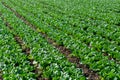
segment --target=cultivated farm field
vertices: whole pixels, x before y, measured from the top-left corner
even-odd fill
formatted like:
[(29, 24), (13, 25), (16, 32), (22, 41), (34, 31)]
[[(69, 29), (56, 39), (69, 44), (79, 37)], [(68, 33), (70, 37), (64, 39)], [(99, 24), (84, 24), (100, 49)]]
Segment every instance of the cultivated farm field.
[(120, 80), (120, 0), (0, 0), (0, 80)]

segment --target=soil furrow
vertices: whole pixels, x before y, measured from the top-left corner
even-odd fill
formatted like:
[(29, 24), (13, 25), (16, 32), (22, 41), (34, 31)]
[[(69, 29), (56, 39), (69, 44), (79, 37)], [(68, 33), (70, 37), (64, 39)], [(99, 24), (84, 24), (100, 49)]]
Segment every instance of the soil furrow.
[(0, 76), (0, 80), (3, 80), (2, 76), (1, 78)]
[[(100, 80), (100, 78), (98, 74), (92, 70), (90, 69), (89, 68), (87, 65), (83, 64), (80, 63), (80, 59), (76, 57), (72, 56), (69, 55), (73, 52), (69, 49), (68, 49), (62, 45), (62, 46), (57, 44), (55, 41), (50, 38), (49, 39), (49, 35), (48, 37), (47, 34), (40, 32), (41, 35), (42, 33), (42, 35), (48, 42), (49, 43), (59, 50), (59, 51), (65, 55), (68, 60), (72, 63), (75, 63), (77, 68), (81, 68), (83, 70), (83, 74), (90, 80)], [(9, 9), (19, 18), (27, 25), (31, 27), (34, 31), (37, 31), (36, 27), (37, 29), (37, 27), (32, 24), (24, 17), (16, 11), (11, 8), (11, 7), (6, 4), (7, 3), (2, 2), (3, 5)]]
[(2, 74), (2, 70), (0, 70), (0, 80), (3, 80)]

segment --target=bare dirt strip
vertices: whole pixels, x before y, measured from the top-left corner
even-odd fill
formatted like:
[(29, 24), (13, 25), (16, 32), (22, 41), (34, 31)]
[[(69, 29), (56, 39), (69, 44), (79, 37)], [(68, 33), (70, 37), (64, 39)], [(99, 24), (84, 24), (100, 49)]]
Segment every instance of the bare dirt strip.
[(0, 80), (3, 80), (2, 75), (2, 71), (0, 71)]
[[(84, 64), (81, 64), (80, 61), (80, 59), (74, 56), (70, 56), (70, 54), (73, 52), (71, 50), (66, 48), (66, 47), (59, 45), (53, 40), (51, 38), (50, 39), (48, 35), (47, 37), (47, 34), (40, 32), (40, 36), (41, 34), (48, 42), (49, 43), (59, 50), (62, 54), (63, 53), (70, 62), (76, 64), (77, 69), (78, 68), (81, 68), (83, 70), (83, 74), (89, 79), (87, 80), (100, 80), (100, 78), (98, 74), (96, 74), (98, 73), (92, 70), (88, 68), (90, 67)], [(5, 7), (9, 9), (19, 18), (27, 25), (31, 27), (34, 31), (37, 31), (37, 27), (32, 24), (23, 16), (16, 11), (6, 4), (7, 3), (2, 2), (2, 3)]]

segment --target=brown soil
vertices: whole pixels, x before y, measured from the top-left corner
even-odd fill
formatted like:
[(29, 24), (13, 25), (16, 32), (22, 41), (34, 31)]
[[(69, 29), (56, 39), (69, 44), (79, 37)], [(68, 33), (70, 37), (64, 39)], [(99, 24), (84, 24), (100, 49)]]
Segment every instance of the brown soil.
[(3, 80), (1, 76), (0, 79), (1, 80)]

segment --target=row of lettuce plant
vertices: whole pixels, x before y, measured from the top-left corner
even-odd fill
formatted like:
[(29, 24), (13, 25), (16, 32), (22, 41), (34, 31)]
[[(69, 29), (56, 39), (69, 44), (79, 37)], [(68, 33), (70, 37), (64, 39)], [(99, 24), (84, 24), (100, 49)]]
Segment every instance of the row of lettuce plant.
[[(86, 35), (88, 36), (93, 35), (90, 37), (99, 37), (101, 39), (102, 37), (102, 41), (101, 42), (107, 43), (111, 45), (113, 47), (114, 44), (114, 47), (117, 47), (117, 49), (118, 50), (114, 51), (115, 52), (117, 53), (119, 50), (119, 45), (118, 47), (119, 43), (119, 40), (120, 42), (119, 37), (119, 31), (120, 31), (119, 27), (112, 25), (106, 24), (101, 21), (99, 21), (99, 26), (98, 24), (98, 26), (90, 25), (90, 23), (86, 24), (85, 23), (81, 23), (79, 27), (79, 24), (77, 28), (71, 27), (69, 24), (68, 26), (66, 22), (66, 24), (62, 24), (62, 22), (55, 20), (53, 19), (55, 18), (50, 18), (50, 16), (46, 15), (40, 15), (45, 17), (43, 17), (44, 19), (44, 21), (42, 21), (42, 18), (39, 18), (39, 20), (45, 24), (48, 24), (48, 26), (50, 25), (49, 29), (50, 28), (53, 27), (54, 29), (57, 28), (61, 29), (61, 31), (63, 31), (67, 33), (68, 35), (72, 35), (73, 37), (77, 37), (79, 40), (81, 37), (81, 33), (85, 33), (83, 35), (87, 34)], [(43, 11), (40, 12), (40, 10), (31, 9), (34, 10), (35, 13), (38, 13), (36, 12), (43, 14), (45, 14), (41, 12)], [(29, 5), (25, 6), (24, 4), (25, 7), (23, 8), (27, 8), (24, 10), (28, 9), (27, 10), (29, 13), (29, 8), (27, 6)], [(109, 53), (112, 51), (113, 54), (113, 50), (113, 49), (110, 50), (108, 50), (108, 54)], [(87, 43), (89, 43), (92, 41), (90, 40), (89, 39)], [(38, 18), (37, 14), (35, 18)], [(94, 22), (97, 24), (98, 22)], [(95, 45), (95, 47), (99, 47), (97, 46)], [(22, 4), (21, 2), (20, 4)], [(106, 33), (105, 31), (106, 29)], [(85, 39), (87, 39), (86, 37)], [(103, 45), (102, 43), (101, 45)], [(81, 26), (83, 27), (80, 27)], [(104, 26), (106, 27), (103, 27)]]
[(0, 75), (2, 75), (2, 78), (5, 80), (14, 80), (19, 79), (19, 80), (23, 79), (27, 79), (28, 80), (28, 79), (35, 80), (36, 76), (35, 77), (35, 73), (31, 72), (34, 70), (34, 67), (30, 65), (30, 62), (29, 62), (27, 57), (22, 51), (21, 47), (15, 42), (14, 37), (7, 27), (4, 24), (4, 23), (0, 17), (0, 59), (1, 57), (0, 62)]
[(44, 39), (42, 37), (38, 32), (36, 32), (29, 27), (30, 26), (25, 25), (25, 23), (14, 15), (13, 12), (12, 12), (2, 5), (0, 6), (2, 10), (1, 10), (4, 15), (3, 15), (13, 28), (14, 29), (14, 33), (18, 34), (28, 46), (29, 47), (31, 48), (31, 56), (30, 54), (29, 58), (33, 58), (39, 63), (40, 71), (42, 71), (43, 77), (48, 78), (52, 78), (53, 80), (57, 80), (57, 79), (61, 80), (65, 79), (63, 80), (72, 79), (81, 80), (85, 80), (85, 78), (82, 74), (82, 70), (78, 68), (76, 68), (74, 64), (70, 63), (64, 56), (65, 55), (60, 54), (60, 52), (54, 48), (54, 47), (47, 43), (48, 42)]
[[(38, 26), (39, 29), (40, 27), (40, 31), (46, 32), (48, 35), (59, 43), (61, 43), (65, 45), (66, 47), (71, 49), (72, 51), (73, 49), (73, 55), (79, 56), (82, 60), (82, 61), (84, 64), (88, 64), (90, 67), (92, 69), (99, 72), (99, 74), (105, 78), (106, 79), (120, 78), (119, 75), (120, 74), (118, 70), (119, 68), (120, 70), (119, 64), (116, 64), (114, 60), (109, 60), (108, 57), (104, 56), (103, 55), (99, 50), (95, 51), (97, 50), (93, 47), (91, 48), (89, 47), (84, 43), (78, 39), (76, 39), (70, 36), (66, 35), (65, 36), (65, 32), (62, 32), (52, 29), (51, 26), (45, 25), (37, 22), (40, 22), (40, 19), (37, 18), (29, 13), (29, 15), (27, 15), (28, 13), (23, 10), (20, 9), (22, 8), (17, 7), (13, 6), (15, 5), (9, 4), (13, 8), (28, 19), (33, 24)], [(93, 37), (95, 38), (88, 36), (84, 36), (87, 34), (82, 34), (81, 32), (81, 37), (83, 37), (79, 39), (83, 40), (84, 38), (86, 39), (90, 39), (91, 41), (95, 41), (91, 44), (94, 44), (95, 47), (97, 45), (96, 49), (97, 47), (101, 47), (104, 45), (100, 45), (104, 43), (105, 47), (104, 51), (105, 50), (106, 52), (106, 49), (111, 49), (107, 47), (110, 45), (106, 42), (102, 42), (100, 41), (104, 39), (99, 39), (99, 37)], [(115, 56), (115, 58), (119, 57), (118, 51), (117, 49), (115, 54), (112, 53), (114, 52), (110, 53)], [(111, 45), (112, 49), (113, 48), (115, 47)], [(89, 38), (86, 38), (87, 37)]]

